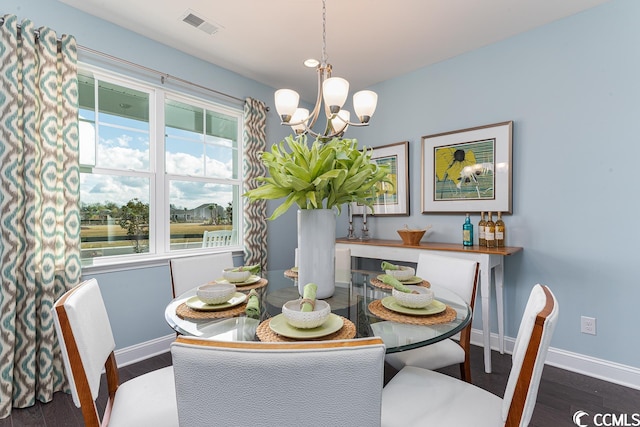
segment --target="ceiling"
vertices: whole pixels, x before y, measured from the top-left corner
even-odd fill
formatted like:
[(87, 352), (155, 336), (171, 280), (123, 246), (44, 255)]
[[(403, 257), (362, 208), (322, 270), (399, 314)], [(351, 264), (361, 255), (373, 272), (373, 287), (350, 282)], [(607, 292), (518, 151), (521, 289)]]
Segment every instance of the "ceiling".
[[(366, 87), (507, 38), (609, 1), (602, 0), (326, 0), (326, 49), (328, 61), (333, 67), (333, 75), (346, 78), (351, 84), (351, 93)], [(306, 58), (322, 59), (322, 0), (58, 0), (64, 3), (184, 52), (275, 88), (287, 87), (298, 91), (305, 100), (313, 102), (316, 96), (316, 71), (302, 66)], [(190, 13), (206, 21), (197, 28), (182, 21)], [(214, 27), (218, 28), (212, 35), (202, 30)]]

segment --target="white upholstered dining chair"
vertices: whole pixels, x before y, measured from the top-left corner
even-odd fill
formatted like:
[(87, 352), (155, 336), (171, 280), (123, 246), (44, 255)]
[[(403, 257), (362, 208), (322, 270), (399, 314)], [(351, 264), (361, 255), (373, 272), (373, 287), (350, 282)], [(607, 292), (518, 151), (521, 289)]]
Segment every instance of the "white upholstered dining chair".
[(178, 412), (181, 427), (202, 426), (212, 424), (226, 426), (379, 426), (381, 421), (380, 411), (385, 347), (380, 338), (295, 342), (227, 342), (204, 340), (191, 337), (178, 337), (171, 347), (175, 378)]
[[(178, 426), (178, 420), (173, 368), (169, 367), (150, 372), (119, 384), (119, 376), (114, 353), (115, 343), (107, 313), (97, 281), (91, 278), (65, 293), (54, 305), (52, 312), (58, 338), (62, 352), (65, 370), (75, 405), (81, 409), (86, 426), (94, 427), (99, 426)], [(99, 416), (95, 401), (98, 396), (101, 377), (104, 368), (107, 382), (108, 398), (102, 421)]]
[(429, 424), (431, 420), (442, 426), (464, 426), (485, 427), (508, 426), (527, 426), (531, 420), (537, 397), (538, 389), (548, 349), (558, 318), (558, 303), (549, 288), (539, 284), (534, 286), (530, 294), (518, 331), (512, 356), (512, 364), (503, 399), (476, 386), (447, 375), (417, 367), (409, 366), (402, 369), (383, 389), (382, 427), (399, 426), (403, 427), (422, 426)]
[[(461, 379), (471, 383), (470, 354), (471, 321), (461, 332), (450, 339), (446, 339), (430, 345), (397, 353), (388, 354), (385, 361), (398, 370), (406, 366), (415, 366), (432, 370), (459, 363)], [(422, 251), (419, 255), (416, 271), (416, 275), (430, 282), (434, 288), (440, 287), (449, 289), (459, 295), (474, 311), (476, 292), (479, 273), (479, 264), (475, 261), (430, 254)]]
[(231, 252), (225, 252), (212, 254), (171, 259), (169, 262), (171, 278), (172, 292), (174, 298), (183, 293), (200, 285), (221, 277), (223, 268), (233, 267), (233, 258)]

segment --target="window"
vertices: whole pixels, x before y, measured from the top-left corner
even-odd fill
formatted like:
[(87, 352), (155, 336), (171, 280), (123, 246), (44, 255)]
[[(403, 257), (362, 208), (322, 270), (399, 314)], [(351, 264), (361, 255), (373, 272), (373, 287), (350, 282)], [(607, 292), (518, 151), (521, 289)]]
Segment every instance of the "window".
[(210, 250), (203, 237), (206, 232), (215, 231), (225, 239), (215, 239), (216, 244), (239, 249), (242, 223), (242, 144), (239, 138), (242, 134), (242, 111), (203, 100), (87, 67), (79, 70), (79, 121), (81, 181), (80, 185), (81, 221), (81, 247), (83, 264), (108, 263), (172, 255), (179, 251)]

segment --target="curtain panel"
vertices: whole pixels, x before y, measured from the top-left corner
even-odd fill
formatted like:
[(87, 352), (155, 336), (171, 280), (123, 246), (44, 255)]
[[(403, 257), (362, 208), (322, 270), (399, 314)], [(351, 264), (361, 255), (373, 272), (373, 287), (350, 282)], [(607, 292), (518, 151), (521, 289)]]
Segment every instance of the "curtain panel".
[(67, 35), (57, 36), (54, 30), (44, 27), (36, 28), (30, 20), (24, 20), (19, 24), (16, 16), (6, 14), (0, 21), (0, 217), (2, 224), (0, 235), (0, 278), (2, 285), (0, 296), (0, 320), (2, 327), (0, 338), (0, 419), (10, 415), (11, 407), (25, 407), (33, 405), (36, 399), (46, 403), (53, 398), (53, 393), (67, 388), (59, 347), (57, 342), (51, 310), (56, 299), (79, 282), (81, 272), (80, 253), (80, 226), (79, 203), (77, 49), (75, 37)]
[[(244, 192), (257, 187), (259, 183), (254, 179), (266, 175), (266, 168), (260, 160), (260, 153), (266, 150), (266, 120), (267, 106), (261, 101), (247, 97), (244, 108)], [(263, 271), (267, 269), (267, 227), (266, 220), (267, 216), (266, 199), (249, 203), (244, 210), (244, 221), (245, 265), (260, 264)]]

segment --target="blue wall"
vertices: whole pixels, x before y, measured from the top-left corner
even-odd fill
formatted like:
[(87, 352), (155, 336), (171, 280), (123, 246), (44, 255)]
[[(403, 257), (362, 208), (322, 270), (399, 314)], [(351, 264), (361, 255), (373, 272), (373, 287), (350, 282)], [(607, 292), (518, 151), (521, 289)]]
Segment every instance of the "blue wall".
[[(379, 107), (369, 126), (358, 139), (374, 146), (410, 140), (410, 168), (411, 218), (371, 218), (371, 227), (376, 238), (397, 238), (395, 231), (406, 223), (417, 226), (434, 225), (428, 240), (459, 243), (464, 215), (421, 214), (420, 198), (421, 136), (510, 120), (514, 120), (513, 149), (513, 215), (505, 217), (508, 245), (524, 247), (524, 252), (505, 260), (505, 334), (514, 337), (530, 288), (537, 283), (549, 284), (561, 304), (560, 319), (551, 346), (640, 368), (636, 305), (640, 299), (640, 282), (636, 269), (640, 263), (640, 229), (634, 225), (639, 208), (635, 169), (640, 155), (640, 25), (640, 1), (618, 0), (509, 39), (372, 87), (379, 95)], [(580, 315), (597, 317), (597, 336), (580, 334)], [(473, 327), (480, 328), (480, 315), (477, 311)], [(498, 331), (494, 317), (492, 330)]]
[[(427, 240), (459, 243), (464, 214), (422, 214), (420, 203), (420, 148), (421, 136), (510, 120), (514, 120), (513, 215), (505, 217), (508, 245), (525, 247), (523, 252), (506, 260), (505, 316), (507, 336), (514, 337), (530, 289), (536, 282), (550, 285), (560, 302), (562, 315), (551, 346), (557, 348), (640, 368), (640, 345), (637, 340), (635, 307), (640, 298), (640, 289), (634, 267), (640, 262), (640, 232), (634, 224), (638, 206), (634, 166), (640, 156), (640, 86), (637, 81), (640, 74), (640, 29), (635, 22), (640, 14), (640, 3), (633, 0), (616, 0), (599, 7), (372, 87), (379, 93), (379, 106), (370, 127), (348, 131), (363, 144), (376, 146), (409, 140), (411, 217), (370, 218), (374, 238), (397, 238), (395, 231), (406, 223), (412, 226), (434, 225)], [(159, 44), (55, 2), (46, 0), (7, 0), (2, 13), (11, 13), (77, 36), (79, 44), (243, 98), (250, 96), (272, 104), (273, 89)], [(167, 266), (98, 275), (108, 304), (118, 347), (125, 347), (170, 333), (163, 324), (162, 310), (171, 293)], [(269, 223), (269, 268), (290, 267), (295, 245), (295, 211)], [(272, 110), (268, 124), (268, 142), (277, 142), (287, 133)], [(597, 317), (597, 336), (580, 334), (580, 315)], [(338, 223), (338, 235), (343, 235), (347, 224), (343, 213)], [(480, 328), (480, 312), (473, 324)]]

